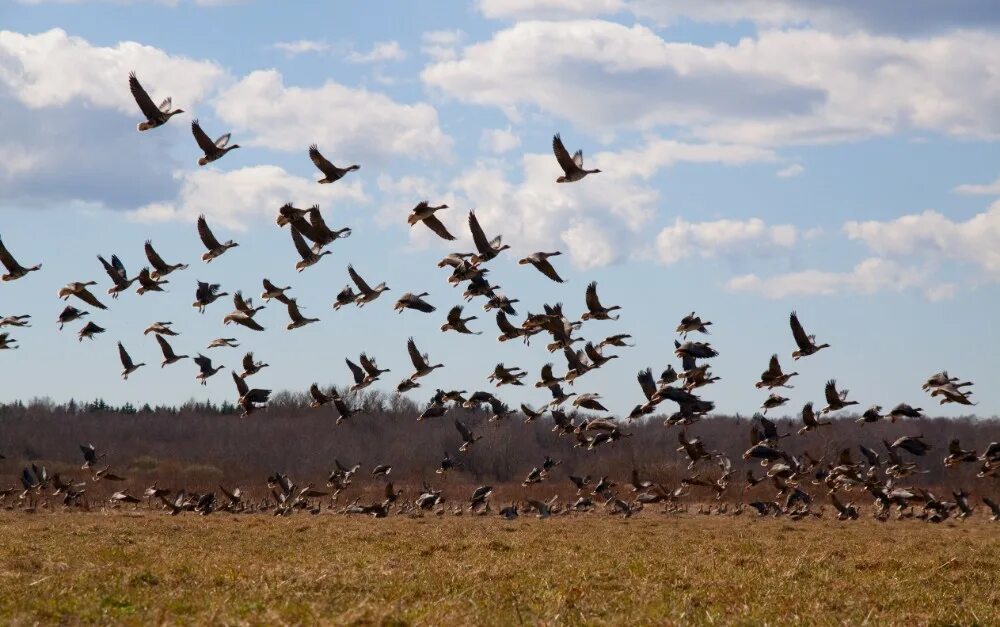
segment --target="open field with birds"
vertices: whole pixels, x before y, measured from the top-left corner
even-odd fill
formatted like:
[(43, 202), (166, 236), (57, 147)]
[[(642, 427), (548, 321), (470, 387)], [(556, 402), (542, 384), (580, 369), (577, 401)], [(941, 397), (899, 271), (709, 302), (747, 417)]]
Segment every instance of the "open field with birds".
[(138, 511), (100, 514), (40, 513), (31, 517), (0, 513), (0, 615), (11, 624), (82, 622), (256, 624), (640, 624), (792, 623), (826, 625), (859, 624), (995, 624), (1000, 618), (1000, 543), (995, 525), (973, 520), (930, 526), (915, 521), (889, 525), (866, 519), (845, 524), (834, 521), (649, 513), (626, 520), (597, 514), (522, 518), (433, 516), (373, 520), (327, 515), (290, 518), (226, 514), (208, 517), (169, 517)]

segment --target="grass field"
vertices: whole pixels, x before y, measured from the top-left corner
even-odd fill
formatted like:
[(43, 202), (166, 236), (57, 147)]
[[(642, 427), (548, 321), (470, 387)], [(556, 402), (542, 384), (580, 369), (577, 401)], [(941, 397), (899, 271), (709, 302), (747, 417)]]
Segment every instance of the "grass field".
[(933, 525), (912, 521), (880, 523), (866, 520), (850, 523), (725, 517), (644, 515), (628, 520), (601, 515), (517, 519), (450, 517), (369, 519), (329, 515), (277, 518), (261, 515), (166, 516), (158, 513), (18, 514), (0, 513), (0, 615), (5, 623), (125, 623), (302, 624), (602, 624), (655, 623), (988, 624), (1000, 623), (1000, 525), (983, 520)]

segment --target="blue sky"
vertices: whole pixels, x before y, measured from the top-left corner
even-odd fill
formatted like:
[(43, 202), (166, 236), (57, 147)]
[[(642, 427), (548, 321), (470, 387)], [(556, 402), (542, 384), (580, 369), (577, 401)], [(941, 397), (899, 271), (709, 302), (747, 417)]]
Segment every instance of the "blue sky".
[[(491, 279), (530, 312), (557, 300), (579, 316), (586, 284), (596, 279), (603, 301), (624, 306), (621, 321), (585, 324), (587, 339), (631, 332), (639, 345), (576, 383), (577, 392), (600, 392), (617, 414), (641, 400), (634, 373), (672, 363), (673, 327), (691, 309), (714, 321), (710, 340), (721, 354), (712, 368), (723, 380), (702, 392), (723, 411), (751, 414), (766, 396), (751, 385), (774, 351), (791, 367), (787, 313), (797, 309), (808, 330), (834, 347), (799, 363), (789, 410), (822, 398), (823, 382), (834, 377), (863, 405), (907, 402), (947, 416), (964, 413), (924, 398), (918, 385), (941, 368), (973, 381), (980, 415), (1000, 412), (1000, 393), (987, 384), (1000, 374), (995, 314), (1000, 304), (1000, 114), (1000, 11), (983, 2), (915, 3), (904, 21), (886, 3), (720, 2), (625, 0), (493, 0), (425, 3), (377, 2), (355, 7), (333, 2), (33, 1), (0, 4), (0, 236), (23, 264), (43, 262), (43, 271), (0, 287), (0, 314), (32, 314), (33, 327), (11, 330), (23, 348), (0, 354), (0, 400), (39, 397), (167, 402), (234, 397), (228, 376), (198, 387), (190, 362), (159, 370), (159, 349), (140, 332), (153, 320), (172, 320), (182, 335), (173, 343), (180, 353), (202, 352), (235, 369), (246, 348), (270, 364), (254, 385), (303, 391), (313, 382), (345, 384), (344, 360), (366, 350), (391, 370), (385, 390), (409, 373), (407, 337), (446, 365), (409, 396), (423, 402), (436, 388), (490, 389), (485, 379), (497, 362), (524, 367), (534, 379), (546, 360), (565, 370), (563, 357), (546, 353), (542, 342), (498, 345), (495, 324), (477, 301), (466, 306), (483, 336), (444, 335), (437, 329), (461, 295), (434, 265), (446, 252), (471, 248), (464, 216), (474, 207), (489, 234), (502, 234), (514, 248), (490, 263)], [(269, 330), (261, 335), (221, 326), (231, 302), (216, 302), (203, 317), (190, 307), (198, 278), (256, 296), (264, 275), (291, 290), (319, 324), (287, 333), (285, 309), (271, 304), (258, 318)], [(274, 226), (276, 209), (283, 202), (321, 206), (329, 224), (355, 229), (320, 264), (297, 275), (289, 233)], [(191, 269), (170, 275), (169, 294), (104, 296), (108, 281), (95, 256), (119, 254), (132, 274), (145, 264), (141, 245), (150, 237), (167, 260), (190, 262)], [(57, 332), (58, 288), (70, 281), (91, 279), (111, 309), (91, 316), (109, 331), (93, 342), (77, 343), (74, 326)], [(127, 90), (127, 73), (134, 69), (156, 102), (169, 94), (185, 112), (163, 128), (138, 134), (139, 113)], [(334, 296), (347, 282), (350, 262), (371, 282), (386, 281), (393, 290), (364, 310), (330, 310)], [(571, 186), (559, 186), (549, 143), (555, 131), (603, 172)], [(452, 206), (441, 216), (460, 240), (452, 247), (405, 222), (409, 208), (423, 198)], [(243, 148), (202, 169), (188, 125), (195, 116), (212, 136), (230, 131)], [(212, 265), (202, 263), (193, 221), (205, 212), (219, 236), (242, 244)], [(334, 185), (320, 186), (305, 149), (314, 141), (335, 164), (361, 163), (362, 169)], [(569, 283), (558, 286), (516, 260), (536, 250), (562, 250), (553, 262)], [(428, 291), (439, 312), (394, 314), (391, 303), (403, 292)], [(115, 349), (117, 339), (149, 366), (123, 383)], [(497, 392), (507, 402), (540, 405), (549, 399), (532, 388)], [(210, 339), (237, 336), (242, 348), (204, 351)]]

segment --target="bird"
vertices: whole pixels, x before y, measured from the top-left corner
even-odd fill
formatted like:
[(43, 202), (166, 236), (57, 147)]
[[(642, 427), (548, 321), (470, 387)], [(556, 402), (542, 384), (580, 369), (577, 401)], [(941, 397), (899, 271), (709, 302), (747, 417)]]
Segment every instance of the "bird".
[(888, 416), (891, 422), (895, 422), (898, 418), (923, 418), (922, 408), (914, 408), (905, 403), (900, 403), (893, 408), (889, 413)]
[(193, 360), (199, 369), (199, 373), (196, 375), (196, 379), (200, 381), (201, 385), (207, 385), (207, 379), (209, 378), (225, 367), (221, 366), (213, 368), (211, 359), (199, 353)]
[(798, 319), (797, 314), (794, 310), (790, 315), (790, 325), (794, 339), (798, 347), (792, 354), (793, 360), (797, 360), (801, 357), (812, 355), (824, 348), (828, 348), (830, 345), (825, 343), (820, 345), (815, 344), (815, 336), (807, 334)]
[(273, 299), (287, 305), (290, 299), (285, 293), (291, 287), (280, 288), (276, 286), (265, 277), (262, 282), (264, 290), (261, 295), (262, 300), (268, 302)]
[(212, 284), (205, 282), (197, 281), (196, 295), (196, 299), (193, 303), (192, 306), (198, 309), (200, 313), (204, 313), (207, 306), (223, 296), (227, 296), (228, 292), (220, 292), (221, 286), (218, 284)]
[(301, 258), (295, 265), (296, 271), (301, 272), (306, 268), (314, 265), (319, 262), (322, 256), (332, 254), (331, 251), (325, 250), (318, 253), (314, 252), (306, 243), (300, 231), (293, 225), (290, 228), (292, 240), (297, 252)]
[(0, 317), (0, 328), (11, 326), (14, 327), (30, 327), (29, 321), (32, 315), (25, 314), (20, 315), (15, 315), (3, 317)]
[(311, 323), (318, 322), (320, 318), (307, 318), (302, 315), (295, 299), (290, 299), (286, 306), (290, 321), (290, 322), (287, 326), (287, 330), (293, 330), (304, 326)]
[(460, 452), (465, 452), (477, 441), (482, 439), (482, 436), (474, 436), (473, 432), (464, 424), (460, 420), (456, 419), (455, 422), (455, 426), (459, 433), (463, 441), (463, 442), (459, 449)]
[(232, 371), (231, 374), (238, 391), (239, 397), (237, 403), (243, 410), (242, 416), (245, 417), (268, 402), (271, 390), (267, 389), (249, 388), (244, 379)]
[(107, 307), (98, 300), (87, 288), (92, 285), (97, 285), (96, 281), (88, 281), (86, 282), (71, 282), (58, 291), (58, 296), (66, 301), (71, 296), (75, 296), (89, 305), (106, 311)]
[(418, 349), (413, 338), (411, 336), (408, 340), (407, 347), (410, 358), (414, 368), (414, 372), (409, 378), (412, 382), (419, 378), (429, 375), (435, 369), (444, 367), (444, 364), (429, 364), (429, 359), (427, 353), (421, 354)]
[(81, 469), (86, 470), (90, 469), (96, 465), (98, 461), (106, 456), (106, 454), (97, 455), (96, 447), (92, 444), (80, 444), (79, 447), (84, 458), (84, 463), (81, 467)]
[(239, 346), (236, 338), (217, 338), (210, 343), (207, 347), (208, 349), (217, 348), (227, 347), (234, 348)]
[(529, 264), (533, 266), (544, 275), (553, 281), (559, 283), (565, 282), (558, 274), (555, 269), (548, 260), (551, 257), (561, 255), (560, 251), (554, 252), (537, 252), (530, 255), (519, 260), (519, 265), (525, 265)]
[(815, 415), (812, 402), (809, 402), (804, 405), (801, 415), (802, 420), (804, 425), (798, 432), (799, 435), (803, 435), (809, 431), (814, 430), (821, 426), (825, 426), (832, 425), (832, 421), (818, 421)]
[(144, 335), (148, 335), (150, 333), (155, 333), (160, 335), (175, 336), (179, 335), (178, 333), (170, 328), (173, 323), (168, 321), (164, 322), (155, 322), (145, 329), (143, 333)]
[(117, 255), (112, 255), (110, 264), (103, 256), (99, 255), (97, 257), (114, 284), (107, 292), (113, 299), (117, 299), (120, 293), (128, 289), (137, 279), (137, 277), (128, 280), (126, 270), (123, 264)]
[(768, 369), (761, 374), (760, 379), (755, 385), (758, 389), (765, 387), (771, 389), (778, 387), (792, 388), (787, 383), (791, 377), (799, 375), (797, 372), (785, 373), (782, 371), (777, 354), (773, 354), (770, 359)]
[(836, 387), (836, 381), (831, 379), (827, 383), (825, 387), (825, 397), (828, 405), (821, 410), (821, 415), (840, 410), (851, 405), (857, 405), (858, 401), (847, 401), (848, 390), (838, 391)]
[(2, 238), (0, 238), (0, 262), (7, 271), (0, 278), (5, 282), (13, 281), (21, 278), (32, 272), (40, 270), (42, 266), (41, 264), (29, 267), (25, 267), (21, 266), (8, 250), (3, 242)]
[(471, 261), (472, 265), (478, 265), (494, 258), (502, 251), (510, 248), (509, 245), (502, 244), (502, 236), (500, 235), (491, 240), (487, 238), (474, 212), (475, 211), (469, 211), (468, 222), (472, 237), (478, 253), (472, 256)]
[(163, 355), (163, 360), (161, 363), (161, 368), (185, 358), (189, 358), (189, 355), (179, 355), (175, 354), (172, 348), (165, 338), (161, 334), (156, 334), (155, 336)]
[(89, 315), (89, 312), (83, 311), (71, 306), (67, 306), (60, 314), (57, 320), (59, 324), (59, 329), (62, 330), (65, 324)]
[(321, 184), (329, 184), (337, 181), (344, 177), (348, 172), (356, 171), (360, 169), (360, 165), (352, 165), (345, 168), (340, 168), (334, 165), (321, 154), (316, 143), (309, 146), (309, 156), (315, 166), (320, 170), (324, 177), (317, 182)]
[(227, 133), (217, 138), (215, 141), (211, 140), (201, 127), (198, 119), (193, 119), (191, 126), (192, 133), (199, 147), (203, 151), (204, 156), (198, 159), (198, 166), (204, 166), (221, 158), (230, 151), (241, 147), (239, 144), (235, 144), (229, 145), (231, 133)]
[(789, 399), (781, 396), (773, 392), (764, 402), (761, 407), (765, 416), (768, 410), (784, 405)]
[(468, 329), (465, 323), (478, 318), (474, 315), (466, 318), (462, 318), (463, 307), (460, 305), (456, 305), (449, 310), (446, 323), (441, 326), (441, 331), (446, 332), (450, 330), (462, 334), (479, 335), (483, 332), (474, 332)]
[(676, 332), (681, 334), (685, 339), (688, 333), (696, 331), (700, 332), (704, 334), (709, 334), (707, 327), (713, 324), (711, 321), (703, 321), (693, 310), (691, 313), (683, 317), (676, 329)]
[(380, 283), (373, 288), (370, 287), (355, 270), (352, 265), (348, 265), (348, 274), (357, 287), (359, 292), (355, 302), (360, 307), (377, 299), (381, 293), (390, 289), (386, 286), (384, 282)]
[(564, 145), (558, 133), (554, 135), (552, 142), (552, 147), (557, 161), (564, 173), (556, 179), (556, 183), (567, 183), (579, 181), (589, 174), (599, 173), (602, 171), (598, 169), (587, 170), (583, 168), (583, 155), (582, 150), (579, 150), (571, 157)]
[(415, 294), (407, 292), (402, 295), (397, 301), (394, 306), (394, 310), (401, 314), (404, 309), (411, 309), (427, 313), (431, 313), (437, 308), (423, 300), (423, 297), (430, 295), (426, 292)]
[(892, 444), (888, 445), (889, 450), (900, 448), (916, 456), (922, 456), (933, 447), (923, 441), (921, 434), (916, 436), (903, 436), (895, 440)]
[(150, 291), (164, 292), (162, 285), (168, 283), (168, 279), (154, 278), (151, 271), (148, 267), (143, 267), (135, 279), (140, 284), (135, 293), (141, 295)]
[(618, 320), (620, 316), (612, 316), (611, 312), (622, 309), (617, 305), (607, 308), (601, 305), (597, 292), (597, 282), (592, 282), (587, 286), (585, 300), (588, 311), (581, 316), (582, 320)]
[(268, 363), (254, 361), (254, 352), (247, 352), (242, 361), (243, 371), (240, 376), (245, 379), (246, 378), (261, 371), (263, 368), (268, 367)]
[(144, 248), (145, 254), (153, 270), (150, 274), (152, 279), (157, 280), (162, 278), (175, 271), (186, 270), (189, 266), (183, 263), (175, 264), (169, 264), (164, 261), (153, 247), (151, 240), (146, 240)]
[(104, 333), (105, 329), (99, 326), (92, 321), (89, 321), (78, 333), (78, 338), (81, 343), (83, 339), (93, 339), (97, 334)]
[(123, 380), (127, 380), (130, 374), (134, 373), (139, 368), (146, 365), (145, 363), (141, 363), (135, 364), (129, 354), (126, 350), (123, 344), (119, 340), (118, 347), (120, 360), (123, 367), (122, 376)]
[(327, 404), (331, 403), (334, 399), (338, 397), (335, 390), (330, 394), (323, 393), (317, 384), (313, 383), (308, 390), (312, 400), (309, 407), (315, 408), (319, 408)]
[(240, 245), (230, 239), (223, 244), (215, 237), (207, 222), (205, 215), (203, 214), (198, 217), (197, 225), (198, 233), (200, 238), (207, 250), (201, 257), (207, 263), (220, 256), (230, 249)]
[(337, 295), (335, 301), (332, 306), (335, 311), (347, 305), (354, 303), (358, 296), (350, 285), (346, 285)]
[(457, 239), (447, 229), (443, 223), (433, 214), (437, 211), (449, 208), (447, 204), (443, 204), (436, 206), (432, 206), (426, 201), (422, 201), (415, 206), (408, 217), (407, 222), (411, 227), (421, 222), (427, 226), (432, 231), (440, 237), (445, 240), (451, 241)]
[(168, 122), (171, 117), (185, 112), (181, 109), (172, 109), (172, 99), (168, 97), (157, 107), (137, 78), (135, 72), (129, 72), (129, 88), (139, 108), (146, 120), (137, 124), (137, 130), (141, 132), (162, 126)]
[(596, 411), (601, 411), (605, 412), (610, 411), (599, 402), (600, 395), (595, 393), (579, 394), (572, 404), (575, 407), (579, 407)]

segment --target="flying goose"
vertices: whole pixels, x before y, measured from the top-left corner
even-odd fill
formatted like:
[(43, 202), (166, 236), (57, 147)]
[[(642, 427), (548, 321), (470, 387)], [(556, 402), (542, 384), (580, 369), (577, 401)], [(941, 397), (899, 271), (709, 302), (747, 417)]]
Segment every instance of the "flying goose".
[(431, 313), (437, 309), (422, 299), (430, 294), (426, 292), (415, 294), (406, 292), (397, 301), (394, 306), (394, 310), (401, 314), (404, 309), (411, 309), (427, 313)]
[(291, 287), (280, 288), (276, 286), (266, 278), (262, 280), (264, 290), (261, 295), (262, 300), (266, 302), (274, 299), (286, 305), (287, 305), (290, 299), (285, 293)]
[(346, 285), (337, 295), (334, 303), (333, 304), (333, 309), (338, 310), (342, 307), (355, 302), (358, 296), (350, 285)]
[(66, 306), (59, 316), (57, 320), (59, 324), (59, 329), (62, 330), (65, 324), (71, 322), (89, 314), (89, 312), (83, 311), (71, 306)]
[(231, 133), (227, 133), (221, 136), (214, 141), (210, 139), (201, 127), (198, 119), (193, 119), (191, 127), (193, 135), (199, 147), (203, 151), (204, 156), (198, 159), (198, 166), (204, 166), (221, 158), (228, 152), (234, 149), (240, 148), (239, 144), (228, 145), (231, 137)]
[(798, 435), (802, 435), (809, 431), (814, 430), (821, 426), (825, 426), (832, 425), (832, 421), (819, 421), (815, 415), (812, 402), (809, 402), (804, 405), (801, 416), (804, 426), (798, 431)]
[(354, 384), (351, 386), (350, 391), (358, 391), (367, 387), (376, 381), (378, 377), (374, 378), (370, 377), (362, 367), (356, 364), (348, 358), (345, 358), (345, 362), (352, 374), (352, 378), (354, 379)]
[(579, 150), (571, 157), (564, 145), (558, 132), (553, 138), (552, 145), (553, 151), (559, 165), (565, 173), (556, 179), (556, 183), (567, 183), (579, 181), (589, 174), (598, 173), (602, 171), (598, 169), (589, 170), (583, 169), (583, 155), (582, 150)]
[(478, 253), (471, 258), (471, 264), (478, 265), (494, 258), (502, 251), (511, 248), (507, 245), (502, 243), (502, 237), (500, 234), (492, 240), (488, 240), (478, 220), (475, 215), (474, 210), (469, 212), (468, 222), (474, 243)]
[(851, 405), (857, 405), (858, 401), (847, 401), (848, 390), (838, 391), (836, 387), (836, 381), (831, 379), (827, 383), (825, 387), (825, 397), (828, 405), (821, 410), (821, 416), (831, 412), (837, 411)]
[(323, 218), (318, 205), (314, 205), (304, 212), (308, 219), (296, 219), (291, 222), (292, 226), (298, 229), (303, 235), (314, 243), (313, 252), (318, 253), (326, 246), (338, 239), (351, 237), (352, 229), (348, 227), (335, 230), (330, 229)]
[(144, 363), (135, 364), (130, 356), (121, 342), (118, 342), (118, 347), (120, 359), (123, 367), (122, 376), (123, 380), (127, 380), (129, 375), (133, 373), (141, 367), (147, 365)]
[(199, 369), (199, 373), (196, 375), (196, 379), (200, 381), (201, 385), (207, 385), (207, 379), (209, 378), (225, 367), (223, 366), (213, 368), (211, 359), (202, 355), (199, 353), (193, 360)]
[(888, 445), (889, 450), (900, 448), (916, 456), (922, 456), (933, 447), (922, 440), (923, 435), (915, 436), (903, 436), (895, 440), (892, 444)]
[(361, 353), (359, 357), (359, 361), (362, 367), (366, 372), (368, 377), (372, 379), (373, 381), (378, 379), (382, 374), (392, 371), (389, 369), (380, 369), (377, 364), (375, 359), (370, 357), (365, 353)]
[(462, 318), (463, 307), (459, 305), (452, 307), (447, 316), (447, 322), (441, 326), (441, 331), (446, 332), (450, 330), (455, 331), (461, 334), (470, 334), (479, 335), (483, 332), (474, 332), (468, 329), (465, 323), (478, 318), (474, 315), (467, 318)]
[(520, 380), (528, 374), (519, 367), (506, 368), (503, 363), (498, 363), (492, 372), (487, 378), (487, 380), (495, 383), (498, 387), (504, 385), (513, 385), (520, 386), (524, 384)]
[(882, 405), (874, 404), (864, 411), (860, 417), (855, 421), (862, 424), (866, 423), (874, 423), (879, 421), (885, 416), (882, 416)]
[(243, 410), (243, 417), (247, 416), (255, 410), (267, 403), (271, 390), (253, 388), (249, 388), (244, 379), (235, 373), (235, 371), (231, 371), (232, 377), (237, 388), (239, 396), (237, 403)]
[(304, 326), (311, 323), (318, 322), (320, 318), (307, 318), (302, 315), (295, 299), (290, 299), (286, 306), (289, 317), (291, 321), (287, 326), (287, 330), (293, 330)]
[(554, 252), (537, 252), (519, 260), (519, 265), (524, 265), (531, 264), (541, 273), (553, 281), (559, 283), (565, 282), (558, 274), (555, 269), (547, 259), (553, 256), (562, 255), (559, 250)]
[(417, 417), (418, 422), (435, 418), (439, 418), (446, 414), (448, 410), (448, 407), (442, 403), (432, 401)]
[(201, 240), (207, 251), (202, 255), (202, 259), (207, 263), (220, 256), (231, 248), (239, 246), (236, 242), (229, 240), (223, 244), (215, 237), (207, 222), (205, 215), (203, 214), (198, 217), (197, 225), (198, 233)]
[(82, 342), (84, 338), (93, 340), (95, 335), (105, 332), (105, 329), (95, 324), (94, 322), (90, 321), (78, 332), (78, 340)]
[(538, 388), (558, 386), (564, 379), (555, 377), (553, 373), (553, 363), (546, 363), (542, 368), (540, 374), (540, 380), (534, 384), (536, 388)]
[(219, 338), (214, 340), (208, 345), (207, 349), (227, 347), (234, 348), (239, 346), (236, 338)]
[(355, 302), (359, 307), (363, 307), (364, 305), (373, 301), (379, 297), (381, 293), (390, 289), (386, 286), (384, 282), (378, 284), (374, 289), (370, 287), (354, 269), (352, 265), (348, 265), (348, 272), (350, 277), (357, 287), (359, 292)]
[(634, 347), (636, 344), (629, 344), (624, 341), (633, 337), (628, 334), (617, 334), (615, 335), (609, 336), (597, 344), (597, 349), (600, 350), (607, 346), (622, 347)]
[(956, 403), (964, 405), (977, 405), (969, 399), (971, 392), (964, 392), (959, 389), (959, 386), (953, 383), (949, 383), (945, 385), (933, 388), (931, 392), (931, 397), (941, 396), (940, 404), (952, 403)]
[(959, 383), (959, 377), (950, 377), (947, 371), (943, 371), (931, 375), (921, 387), (926, 391), (928, 391), (934, 388), (945, 386), (954, 383), (956, 387), (972, 386), (972, 382), (967, 382)]
[(561, 385), (557, 384), (554, 384), (548, 387), (553, 399), (546, 405), (550, 408), (554, 408), (558, 407), (576, 395), (576, 393), (565, 393)]
[(138, 278), (128, 279), (126, 270), (122, 262), (116, 255), (112, 255), (110, 263), (100, 255), (96, 256), (115, 285), (106, 291), (113, 299), (117, 299), (119, 294), (129, 288)]
[(694, 311), (683, 317), (676, 329), (677, 333), (682, 334), (682, 337), (686, 338), (687, 334), (691, 332), (697, 331), (705, 334), (709, 334), (707, 327), (713, 324), (709, 321), (703, 321)]
[(463, 442), (459, 449), (460, 452), (466, 452), (476, 441), (481, 440), (483, 436), (474, 436), (473, 432), (464, 424), (457, 419), (456, 418), (455, 423), (456, 428), (460, 434)]
[(3, 317), (0, 317), (0, 328), (11, 326), (12, 327), (30, 327), (29, 321), (32, 315), (24, 314), (22, 315), (15, 315)]
[(155, 280), (160, 279), (175, 271), (188, 269), (188, 264), (167, 264), (152, 246), (151, 240), (146, 240), (144, 249), (148, 261), (154, 270), (149, 275)]
[(264, 368), (269, 366), (267, 363), (254, 361), (254, 352), (247, 352), (242, 361), (243, 371), (240, 376), (244, 379), (257, 373)]
[(154, 278), (148, 267), (143, 267), (135, 279), (140, 284), (135, 293), (141, 295), (150, 291), (164, 292), (162, 285), (168, 283), (168, 279)]
[(949, 444), (949, 455), (944, 458), (943, 462), (946, 467), (951, 467), (964, 462), (976, 462), (978, 458), (975, 450), (963, 450), (958, 439), (952, 439)]
[(413, 381), (419, 378), (429, 375), (435, 369), (444, 367), (443, 364), (430, 365), (428, 355), (420, 353), (412, 337), (409, 337), (407, 345), (407, 349), (412, 363), (414, 367), (414, 373), (410, 375), (409, 379)]
[(295, 265), (296, 271), (301, 272), (306, 268), (311, 266), (319, 262), (322, 256), (331, 254), (331, 251), (323, 251), (319, 253), (314, 252), (306, 243), (300, 232), (294, 225), (290, 227), (291, 235), (294, 245), (301, 259)]
[(437, 210), (447, 209), (449, 205), (443, 204), (436, 206), (432, 206), (426, 201), (421, 201), (412, 211), (408, 218), (408, 223), (411, 227), (419, 222), (423, 222), (427, 227), (444, 240), (455, 240), (456, 238), (449, 232), (445, 226), (434, 214)]
[(41, 269), (41, 264), (30, 267), (24, 267), (20, 265), (8, 250), (0, 238), (0, 262), (8, 272), (0, 277), (4, 282), (14, 281), (21, 278), (29, 273)]
[(179, 335), (178, 333), (170, 328), (173, 323), (168, 321), (166, 322), (155, 322), (145, 329), (143, 333), (144, 335), (148, 335), (150, 333), (155, 333), (160, 335), (173, 336)]
[(321, 184), (327, 184), (335, 182), (344, 177), (349, 172), (361, 169), (359, 165), (352, 165), (345, 168), (339, 168), (333, 164), (320, 153), (316, 144), (309, 145), (309, 156), (316, 167), (317, 167), (325, 177), (317, 181)]
[(793, 388), (786, 384), (791, 377), (799, 375), (797, 372), (783, 373), (779, 362), (778, 355), (775, 354), (771, 356), (768, 368), (761, 374), (760, 379), (755, 385), (758, 389), (765, 387), (771, 389), (778, 387)]
[(223, 296), (227, 296), (228, 292), (220, 292), (221, 286), (218, 284), (212, 284), (205, 282), (197, 281), (196, 295), (196, 299), (193, 303), (192, 306), (198, 309), (200, 313), (204, 313), (207, 306)]
[(541, 411), (536, 411), (531, 407), (523, 403), (519, 406), (521, 410), (525, 417), (524, 423), (532, 422), (540, 418), (544, 415), (544, 409)]
[(575, 407), (605, 412), (610, 411), (600, 403), (600, 395), (595, 393), (587, 393), (576, 396), (578, 397), (571, 403)]
[(88, 286), (97, 285), (96, 281), (89, 281), (85, 282), (71, 282), (58, 291), (58, 296), (66, 301), (70, 296), (75, 296), (86, 303), (92, 306), (104, 310), (108, 309), (88, 290)]
[(19, 348), (16, 344), (16, 340), (10, 337), (10, 333), (4, 332), (0, 334), (0, 350), (11, 350)]
[(309, 393), (312, 399), (310, 403), (310, 408), (319, 408), (334, 401), (339, 396), (334, 388), (331, 390), (331, 394), (327, 394), (323, 392), (315, 382), (309, 387)]
[(146, 120), (137, 124), (137, 130), (141, 132), (162, 126), (173, 116), (185, 112), (181, 109), (172, 109), (172, 100), (169, 96), (157, 107), (153, 101), (137, 79), (135, 72), (129, 72), (129, 85), (132, 95)]
[(611, 312), (622, 309), (617, 305), (607, 308), (602, 306), (598, 297), (597, 290), (597, 282), (592, 282), (587, 286), (585, 300), (588, 311), (581, 316), (581, 320), (618, 320), (619, 316), (612, 316)]
[(820, 350), (831, 346), (825, 343), (820, 345), (815, 344), (815, 335), (808, 335), (800, 323), (796, 311), (790, 313), (790, 324), (794, 339), (799, 349), (793, 352), (792, 356), (794, 360), (814, 354)]
[(612, 360), (619, 357), (616, 355), (603, 355), (591, 342), (587, 342), (584, 348), (584, 352), (590, 361), (591, 365), (591, 368), (595, 369), (600, 367)]
[(900, 403), (891, 410), (888, 415), (891, 422), (895, 422), (899, 418), (923, 418), (922, 408), (914, 408), (905, 403)]
[(353, 408), (348, 405), (347, 404), (346, 400), (338, 395), (335, 395), (333, 399), (333, 403), (338, 412), (339, 415), (336, 421), (338, 425), (352, 417), (352, 416), (363, 412), (362, 408)]
[(163, 355), (163, 360), (161, 363), (161, 369), (167, 365), (175, 363), (179, 360), (190, 357), (187, 355), (176, 355), (168, 342), (162, 335), (156, 334), (155, 336)]
[(784, 405), (789, 399), (781, 396), (775, 393), (771, 393), (765, 400), (761, 407), (765, 416), (768, 410)]

